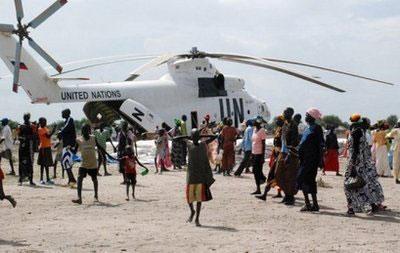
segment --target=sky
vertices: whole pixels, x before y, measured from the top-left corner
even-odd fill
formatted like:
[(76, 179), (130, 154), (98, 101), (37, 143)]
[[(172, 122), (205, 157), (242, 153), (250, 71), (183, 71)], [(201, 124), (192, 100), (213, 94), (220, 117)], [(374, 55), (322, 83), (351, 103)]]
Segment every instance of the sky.
[[(389, 86), (306, 68), (290, 67), (320, 78), (347, 91), (343, 94), (332, 91), (293, 77), (269, 70), (248, 66), (215, 61), (214, 65), (225, 74), (241, 77), (246, 80), (246, 88), (249, 92), (266, 101), (273, 115), (278, 115), (289, 105), (302, 114), (310, 107), (318, 107), (324, 115), (335, 114), (347, 121), (350, 114), (357, 112), (376, 120), (384, 118), (391, 114), (400, 115), (400, 46), (400, 2), (396, 0), (254, 0), (149, 0), (143, 1), (129, 0), (70, 0), (63, 8), (31, 33), (32, 37), (58, 61), (62, 63), (105, 56), (133, 54), (138, 55), (187, 52), (196, 45), (201, 51), (235, 53), (300, 61), (348, 71), (396, 83), (398, 86)], [(70, 107), (74, 118), (84, 117), (81, 103), (71, 104), (32, 105), (24, 91), (14, 94), (11, 90), (12, 78), (1, 78), (0, 83), (0, 118), (7, 117), (21, 121), (23, 113), (30, 111), (34, 119), (43, 116), (52, 121), (60, 119), (61, 110)], [(122, 81), (130, 72), (145, 62), (132, 62), (97, 68), (80, 72), (74, 75), (90, 77), (92, 82)], [(45, 0), (23, 1), (26, 24), (54, 1)], [(16, 23), (15, 10), (12, 0), (1, 0), (0, 5), (0, 23)], [(162, 67), (147, 74), (142, 78), (155, 79), (167, 71)], [(0, 61), (0, 77), (11, 74)], [(37, 54), (32, 54), (41, 61)]]

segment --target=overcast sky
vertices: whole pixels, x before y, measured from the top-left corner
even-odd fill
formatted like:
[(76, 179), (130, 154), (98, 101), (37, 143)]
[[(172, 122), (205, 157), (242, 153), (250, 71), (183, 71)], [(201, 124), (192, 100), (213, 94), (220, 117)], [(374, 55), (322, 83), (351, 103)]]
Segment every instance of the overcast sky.
[[(61, 63), (83, 59), (122, 54), (155, 54), (169, 52), (185, 52), (195, 45), (201, 50), (212, 52), (228, 52), (301, 61), (344, 70), (382, 79), (400, 84), (400, 0), (285, 0), (156, 0), (137, 1), (115, 0), (69, 0), (68, 4), (30, 34), (34, 39)], [(293, 106), (297, 112), (303, 112), (310, 106), (320, 108), (323, 114), (336, 114), (346, 120), (353, 111), (369, 116), (374, 120), (385, 118), (390, 114), (400, 114), (400, 86), (392, 87), (352, 78), (325, 73), (311, 69), (297, 68), (302, 71), (317, 76), (348, 91), (345, 95), (325, 89), (295, 78), (268, 70), (230, 63), (214, 62), (218, 69), (224, 73), (245, 78), (248, 91), (267, 102), (273, 115), (278, 115), (286, 106)], [(31, 105), (23, 90), (18, 94), (11, 93), (12, 79), (0, 79), (0, 117), (7, 117), (19, 120), (24, 112), (31, 112), (35, 118), (42, 116), (48, 117), (50, 121), (59, 119), (61, 109), (71, 107), (75, 118), (83, 117), (82, 104), (66, 105)], [(121, 81), (140, 63), (125, 63), (78, 73), (74, 76), (88, 76), (94, 81)], [(44, 0), (23, 1), (25, 10), (25, 23), (29, 21), (54, 1)], [(16, 23), (15, 12), (12, 0), (2, 0), (0, 4), (0, 23)], [(162, 68), (146, 77), (151, 78), (160, 76), (167, 68)], [(3, 63), (0, 63), (0, 76), (9, 74)]]

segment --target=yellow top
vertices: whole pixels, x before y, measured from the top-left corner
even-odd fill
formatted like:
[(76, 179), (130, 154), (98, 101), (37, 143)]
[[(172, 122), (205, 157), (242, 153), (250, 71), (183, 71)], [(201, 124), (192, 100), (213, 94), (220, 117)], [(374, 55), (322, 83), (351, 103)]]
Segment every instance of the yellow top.
[(375, 132), (373, 137), (373, 141), (378, 147), (381, 146), (386, 145), (386, 131), (380, 130), (379, 130)]

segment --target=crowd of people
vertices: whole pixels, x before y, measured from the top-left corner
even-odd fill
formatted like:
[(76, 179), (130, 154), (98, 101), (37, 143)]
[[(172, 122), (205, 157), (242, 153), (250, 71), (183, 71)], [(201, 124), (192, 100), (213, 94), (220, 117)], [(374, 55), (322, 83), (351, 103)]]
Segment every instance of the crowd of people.
[[(246, 120), (239, 129), (234, 127), (232, 119), (226, 118), (219, 122), (210, 121), (210, 116), (206, 115), (199, 127), (188, 131), (186, 115), (174, 120), (174, 126), (170, 127), (165, 123), (156, 129), (154, 162), (155, 172), (160, 174), (171, 169), (187, 171), (186, 197), (190, 210), (189, 223), (195, 218), (196, 225), (200, 226), (199, 216), (201, 209), (201, 203), (213, 199), (210, 188), (214, 181), (214, 174), (239, 177), (244, 173), (253, 173), (256, 190), (250, 194), (265, 202), (268, 194), (273, 187), (278, 192), (273, 198), (280, 198), (285, 205), (295, 205), (296, 195), (300, 190), (304, 197), (304, 204), (300, 211), (305, 212), (319, 211), (317, 192), (317, 173), (320, 168), (323, 174), (330, 171), (335, 172), (337, 176), (341, 176), (339, 162), (340, 146), (335, 131), (336, 125), (327, 125), (325, 133), (320, 123), (322, 115), (318, 109), (310, 108), (305, 114), (304, 119), (306, 126), (302, 123), (302, 114), (295, 114), (294, 108), (286, 108), (281, 115), (274, 119), (273, 146), (267, 151), (267, 134), (262, 117)], [(82, 186), (84, 178), (89, 175), (93, 181), (95, 201), (98, 201), (98, 178), (102, 166), (106, 177), (111, 175), (107, 169), (107, 163), (110, 159), (119, 163), (119, 170), (123, 179), (121, 183), (126, 185), (126, 201), (130, 200), (130, 188), (132, 188), (132, 198), (135, 198), (137, 164), (142, 168), (141, 174), (146, 174), (149, 170), (138, 160), (136, 143), (138, 135), (124, 120), (116, 129), (116, 146), (112, 140), (113, 128), (100, 123), (93, 132), (93, 126), (85, 123), (80, 130), (82, 136), (77, 137), (77, 130), (70, 109), (62, 110), (63, 126), (59, 129), (54, 125), (48, 127), (46, 118), (40, 117), (37, 123), (31, 123), (30, 114), (23, 115), (24, 123), (19, 125), (16, 131), (19, 143), (18, 154), (18, 173), (20, 186), (26, 181), (32, 186), (36, 186), (33, 179), (34, 153), (38, 153), (37, 163), (40, 167), (40, 184), (54, 184), (52, 179), (57, 178), (57, 165), (61, 164), (62, 178), (66, 172), (69, 186), (77, 188), (77, 199), (71, 200), (78, 204), (82, 204)], [(400, 120), (392, 130), (383, 121), (371, 126), (368, 119), (355, 114), (350, 117), (351, 124), (343, 151), (348, 160), (344, 172), (344, 189), (349, 215), (353, 215), (357, 212), (365, 212), (371, 214), (385, 209), (383, 191), (378, 176), (390, 176), (392, 169), (395, 182), (400, 184)], [(15, 142), (8, 119), (2, 119), (1, 141), (1, 157), (9, 161), (10, 175), (16, 175), (13, 160), (13, 147)], [(17, 203), (12, 197), (4, 193), (2, 182), (4, 175), (0, 168), (0, 200), (7, 199), (14, 207)], [(72, 169), (77, 152), (80, 153), (81, 162), (76, 180)], [(235, 171), (236, 153), (239, 140), (241, 140), (239, 147), (244, 156)], [(107, 142), (111, 144), (117, 157), (107, 153)], [(264, 174), (264, 163), (269, 160), (268, 173)], [(50, 167), (53, 167), (53, 178), (50, 177)], [(388, 159), (388, 149), (392, 155), (392, 160)], [(57, 138), (57, 142), (53, 144), (53, 136)], [(53, 149), (56, 154), (53, 159)]]

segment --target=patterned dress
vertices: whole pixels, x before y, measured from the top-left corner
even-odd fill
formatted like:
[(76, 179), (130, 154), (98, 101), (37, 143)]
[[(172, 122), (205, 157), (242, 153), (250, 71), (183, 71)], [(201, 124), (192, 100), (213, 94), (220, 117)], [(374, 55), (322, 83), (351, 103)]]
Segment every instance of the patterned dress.
[[(186, 152), (184, 152), (184, 148), (186, 148), (186, 144), (185, 140), (181, 139), (174, 139), (172, 140), (171, 159), (173, 164), (177, 167), (179, 167), (185, 165), (186, 157)], [(171, 132), (171, 133), (173, 137), (177, 137), (182, 135), (180, 127), (175, 127)]]
[(351, 167), (354, 166), (358, 175), (365, 179), (366, 185), (360, 189), (350, 190), (345, 189), (345, 193), (349, 209), (352, 208), (356, 212), (368, 212), (371, 208), (372, 204), (380, 205), (384, 200), (383, 190), (381, 185), (378, 180), (378, 177), (375, 166), (371, 163), (371, 153), (364, 131), (359, 127), (352, 130), (351, 134), (348, 141), (349, 145), (349, 155), (350, 155), (345, 174), (345, 181), (350, 179), (351, 173)]

